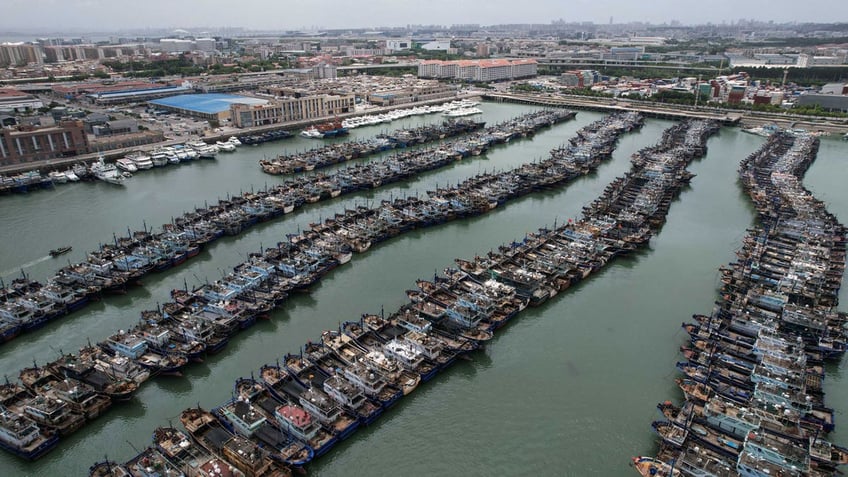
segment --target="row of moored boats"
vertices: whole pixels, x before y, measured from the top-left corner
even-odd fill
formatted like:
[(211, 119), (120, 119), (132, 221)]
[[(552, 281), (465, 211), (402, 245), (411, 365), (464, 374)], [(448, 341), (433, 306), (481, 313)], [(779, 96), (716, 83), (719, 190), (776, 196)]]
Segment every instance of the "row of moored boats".
[[(538, 305), (604, 266), (610, 259), (645, 244), (666, 213), (668, 203), (692, 176), (684, 171), (690, 160), (703, 153), (706, 138), (718, 129), (714, 123), (694, 122), (668, 130), (661, 145), (636, 156), (631, 173), (612, 184), (597, 202), (587, 207), (581, 220), (526, 236), (525, 240), (472, 260), (457, 260), (458, 268), (449, 269), (432, 281), (418, 280), (418, 290), (408, 292), (410, 302), (391, 315), (364, 315), (360, 320), (342, 323), (338, 330), (323, 332), (319, 340), (305, 344), (297, 353), (284, 355), (280, 361), (260, 367), (258, 374), (236, 380), (231, 398), (210, 411), (199, 408), (186, 409), (179, 418), (186, 432), (170, 427), (156, 429), (151, 446), (124, 464), (105, 461), (92, 466), (92, 475), (127, 474), (145, 458), (174, 473), (187, 472), (195, 463), (218, 457), (233, 475), (262, 475), (304, 465), (379, 416), (401, 398), (492, 337), (495, 332), (528, 305)], [(197, 293), (177, 292), (186, 304)]]
[(81, 162), (70, 166), (64, 171), (52, 171), (47, 174), (42, 174), (37, 169), (12, 176), (0, 176), (0, 194), (13, 193), (25, 193), (39, 189), (50, 189), (56, 185), (96, 179), (113, 184), (120, 185), (134, 173), (143, 170), (200, 159), (214, 159), (219, 152), (233, 152), (241, 143), (238, 138), (232, 137), (225, 141), (219, 141), (215, 144), (208, 144), (202, 141), (198, 141), (191, 143), (160, 147), (149, 153), (138, 151), (118, 159), (113, 163), (105, 161), (102, 157), (88, 165)]
[(834, 427), (834, 410), (825, 406), (823, 384), (825, 366), (844, 355), (848, 338), (848, 316), (835, 310), (845, 265), (846, 253), (845, 228), (799, 181), (816, 154), (820, 140), (808, 135), (775, 133), (762, 148), (741, 162), (739, 174), (744, 188), (758, 210), (759, 224), (749, 230), (737, 255), (740, 259), (721, 269), (722, 287), (712, 315), (694, 315), (694, 321), (682, 324), (691, 340), (681, 348), (685, 359), (676, 366), (685, 376), (676, 380), (686, 399), (680, 407), (667, 400), (658, 406), (664, 419), (652, 423), (661, 440), (659, 456), (634, 458), (637, 470), (644, 476), (751, 477), (784, 476), (827, 476), (842, 475), (837, 466), (848, 463), (848, 450), (831, 443), (824, 438)]
[(198, 254), (201, 247), (225, 235), (235, 235), (261, 221), (266, 221), (291, 212), (297, 207), (352, 192), (406, 179), (420, 172), (442, 167), (464, 157), (479, 153), (492, 145), (505, 142), (512, 137), (532, 135), (535, 131), (574, 117), (575, 113), (562, 110), (549, 110), (529, 113), (505, 123), (497, 130), (484, 130), (439, 146), (415, 151), (409, 151), (367, 164), (350, 167), (331, 174), (317, 174), (289, 179), (277, 187), (223, 199), (215, 205), (195, 209), (162, 226), (162, 232), (154, 232), (145, 227), (124, 237), (113, 236), (112, 242), (101, 245), (100, 249), (89, 253), (85, 261), (63, 267), (43, 285), (21, 277), (0, 291), (0, 342), (11, 340), (21, 332), (34, 330), (52, 320), (79, 309), (106, 293), (124, 293), (128, 287), (150, 272), (167, 270)]
[[(359, 127), (388, 123), (392, 121), (412, 116), (439, 113), (449, 117), (457, 117), (474, 114), (479, 114), (483, 111), (476, 107), (480, 102), (467, 99), (462, 99), (435, 105), (418, 106), (411, 108), (397, 109), (378, 114), (357, 116), (345, 119), (340, 123), (345, 129), (352, 129)], [(457, 113), (461, 110), (464, 114)]]
[(297, 153), (279, 156), (273, 159), (263, 159), (258, 162), (264, 172), (275, 175), (295, 173), (317, 169), (358, 158), (362, 158), (392, 149), (398, 149), (461, 135), (481, 129), (485, 126), (485, 122), (461, 121), (447, 121), (442, 124), (434, 124), (408, 129), (402, 129), (387, 133), (381, 134), (369, 139), (339, 142)]
[[(58, 380), (80, 379), (84, 375), (88, 381), (71, 384), (77, 389), (84, 388), (89, 396), (104, 392), (102, 386), (107, 383), (122, 390), (120, 397), (115, 393), (104, 395), (112, 400), (125, 400), (137, 386), (153, 374), (177, 374), (189, 362), (223, 349), (232, 334), (251, 325), (285, 300), (288, 293), (306, 288), (332, 268), (348, 261), (353, 250), (364, 251), (370, 244), (363, 247), (365, 240), (383, 240), (409, 229), (442, 222), (468, 214), (473, 204), (482, 204), (476, 213), (482, 213), (497, 204), (489, 194), (492, 178), (484, 177), (482, 181), (470, 181), (463, 186), (433, 192), (430, 201), (437, 209), (421, 205), (396, 203), (394, 207), (383, 205), (371, 212), (357, 211), (332, 219), (261, 254), (255, 254), (223, 279), (192, 291), (174, 290), (174, 301), (154, 310), (143, 312), (140, 323), (131, 330), (122, 330), (96, 345), (83, 348), (78, 355), (68, 354), (49, 364), (23, 369), (19, 375), (23, 385), (7, 383), (9, 399), (3, 401), (7, 409), (27, 418), (28, 402), (50, 396)], [(585, 162), (586, 152), (596, 151), (598, 158), (596, 164), (610, 154), (612, 145), (620, 134), (639, 126), (642, 119), (637, 115), (621, 115), (605, 119), (585, 128), (586, 133), (552, 154), (547, 166), (574, 164), (572, 176), (588, 172)], [(34, 420), (37, 425), (47, 426), (51, 423), (64, 423), (48, 429), (53, 435), (44, 435), (41, 444), (49, 446), (49, 438), (63, 435), (77, 429), (82, 422), (76, 415), (87, 412), (79, 406), (75, 408), (54, 403), (64, 419)], [(465, 330), (461, 319), (444, 329), (458, 334), (460, 341), (487, 336), (484, 331), (473, 327)], [(407, 215), (405, 227), (387, 219), (380, 226), (372, 217), (385, 217), (391, 209), (398, 220)], [(372, 233), (368, 236), (356, 237), (345, 232), (345, 227), (362, 229), (367, 222)], [(537, 182), (548, 180), (549, 175), (541, 172), (539, 163), (521, 167), (525, 176), (534, 168), (539, 172)], [(448, 197), (459, 204), (459, 193), (468, 194), (465, 207), (454, 205), (443, 207)], [(515, 189), (515, 193), (534, 189), (527, 178), (528, 186)], [(45, 449), (39, 447), (28, 455), (35, 458)], [(85, 389), (96, 382), (101, 388)], [(516, 174), (512, 171), (501, 175), (505, 178)], [(100, 413), (88, 412), (89, 419)], [(499, 289), (493, 281), (489, 286)], [(416, 209), (419, 213), (407, 214)]]

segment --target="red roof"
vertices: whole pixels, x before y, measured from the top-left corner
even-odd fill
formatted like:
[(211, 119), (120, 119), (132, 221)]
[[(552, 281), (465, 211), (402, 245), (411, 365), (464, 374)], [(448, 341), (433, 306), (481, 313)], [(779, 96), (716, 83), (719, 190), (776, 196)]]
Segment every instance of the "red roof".
[(27, 94), (15, 89), (7, 88), (0, 88), (0, 98), (26, 97)]
[(481, 60), (456, 60), (452, 61), (432, 60), (422, 61), (421, 64), (426, 65), (438, 64), (445, 65), (456, 65), (462, 67), (476, 66), (485, 67), (507, 66), (516, 65), (537, 64), (537, 61), (533, 59), (485, 59)]
[(297, 426), (302, 428), (308, 426), (311, 421), (311, 416), (303, 409), (299, 407), (289, 405), (285, 405), (277, 408), (277, 413), (293, 423)]

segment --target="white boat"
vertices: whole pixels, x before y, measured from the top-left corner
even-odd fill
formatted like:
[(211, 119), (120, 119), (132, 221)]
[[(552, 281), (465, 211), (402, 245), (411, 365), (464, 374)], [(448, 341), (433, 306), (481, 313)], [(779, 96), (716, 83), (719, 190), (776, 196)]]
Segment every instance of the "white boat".
[(169, 163), (173, 164), (177, 164), (180, 162), (180, 158), (174, 148), (169, 146), (165, 146), (160, 149), (166, 156)]
[(227, 141), (218, 141), (217, 140), (216, 145), (221, 151), (226, 152), (235, 152), (236, 148), (237, 147), (233, 144)]
[(68, 177), (63, 173), (58, 171), (50, 171), (52, 172), (48, 173), (48, 177), (55, 183), (65, 183), (68, 181)]
[(80, 181), (80, 179), (73, 170), (69, 168), (69, 169), (64, 172), (64, 174), (67, 178), (68, 181), (72, 182), (76, 182)]
[(478, 108), (474, 107), (466, 108), (457, 109), (449, 111), (443, 113), (444, 116), (449, 117), (456, 117), (467, 116), (471, 115), (482, 114), (482, 110)]
[(151, 160), (154, 166), (158, 167), (162, 167), (168, 164), (169, 160), (167, 154), (161, 150), (156, 150), (151, 155)]
[(213, 159), (216, 157), (218, 150), (216, 146), (209, 145), (202, 141), (197, 141), (188, 145), (197, 153), (197, 157), (203, 159)]
[(763, 137), (767, 137), (781, 130), (778, 126), (771, 124), (773, 125), (765, 125), (756, 127), (748, 128), (743, 128), (742, 131), (751, 134), (757, 135)]
[(123, 171), (130, 172), (136, 172), (138, 169), (135, 164), (133, 160), (128, 158), (121, 158), (115, 161), (116, 166)]
[(314, 127), (310, 127), (301, 131), (300, 136), (305, 137), (303, 138), (318, 139), (323, 138), (323, 134)]
[(80, 179), (89, 177), (89, 170), (87, 166), (83, 163), (76, 163), (72, 168), (73, 173)]
[(154, 165), (151, 157), (143, 153), (135, 153), (126, 157), (131, 159), (136, 166), (140, 170), (151, 169)]
[(242, 145), (242, 143), (237, 137), (233, 136), (229, 138), (227, 142), (237, 147)]
[(124, 175), (120, 172), (114, 164), (104, 162), (104, 157), (100, 156), (97, 162), (93, 163), (91, 166), (91, 172), (96, 178), (115, 185), (123, 185), (125, 179)]
[(182, 144), (172, 146), (172, 149), (180, 162), (192, 160), (197, 157), (195, 151)]

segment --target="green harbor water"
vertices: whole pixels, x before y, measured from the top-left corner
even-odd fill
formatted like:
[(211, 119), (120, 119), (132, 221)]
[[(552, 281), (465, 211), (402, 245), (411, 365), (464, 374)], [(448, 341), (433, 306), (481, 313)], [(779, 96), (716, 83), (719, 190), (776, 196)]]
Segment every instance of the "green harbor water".
[[(369, 427), (358, 431), (308, 468), (309, 475), (523, 475), (618, 476), (637, 475), (628, 467), (630, 456), (655, 453), (656, 439), (650, 427), (659, 401), (683, 398), (674, 383), (678, 347), (686, 341), (679, 324), (695, 313), (709, 313), (716, 298), (719, 266), (733, 260), (746, 229), (754, 223), (754, 212), (736, 180), (737, 163), (760, 146), (764, 140), (727, 127), (708, 141), (709, 153), (689, 168), (697, 175), (671, 207), (667, 223), (644, 251), (617, 260), (587, 281), (538, 308), (525, 310), (470, 361), (462, 361), (416, 390)], [(124, 462), (149, 443), (154, 427), (178, 423), (179, 412), (198, 403), (208, 409), (230, 399), (233, 381), (274, 360), (365, 312), (392, 311), (406, 301), (405, 290), (461, 257), (474, 257), (541, 227), (574, 218), (613, 179), (629, 169), (629, 155), (656, 142), (671, 121), (648, 120), (643, 130), (623, 136), (611, 161), (594, 173), (557, 190), (513, 200), (486, 215), (413, 232), (375, 246), (323, 278), (309, 293), (292, 296), (271, 318), (236, 336), (224, 351), (188, 368), (183, 378), (161, 377), (145, 383), (133, 401), (113, 407), (34, 464), (0, 452), (0, 476), (86, 475), (90, 464), (105, 457)], [(198, 204), (283, 181), (262, 173), (256, 162), (263, 157), (319, 145), (314, 141), (298, 138), (219, 154), (216, 161), (201, 161), (137, 173), (124, 188), (102, 183), (71, 184), (48, 191), (0, 198), (0, 273), (5, 281), (18, 276), (22, 267), (33, 279), (44, 280), (65, 264), (82, 260), (86, 252), (130, 229), (157, 226)], [(135, 324), (141, 312), (169, 299), (169, 290), (216, 279), (253, 252), (348, 207), (426, 191), (487, 170), (502, 170), (543, 157), (601, 114), (581, 111), (575, 120), (402, 183), (307, 206), (277, 220), (255, 226), (239, 236), (221, 239), (182, 266), (143, 278), (143, 285), (122, 296), (112, 296), (0, 347), (0, 371), (13, 380), (21, 367), (45, 362)], [(844, 223), (848, 223), (848, 143), (826, 138), (804, 182)], [(826, 402), (837, 410), (833, 442), (848, 446), (848, 365), (846, 361), (827, 367)], [(483, 117), (490, 125), (528, 111), (532, 107), (485, 103)], [(442, 120), (436, 116), (419, 117), (352, 131), (352, 137), (368, 137), (382, 130)], [(71, 244), (74, 251), (59, 258), (49, 258), (47, 250)], [(843, 288), (841, 309), (847, 310), (848, 298)]]

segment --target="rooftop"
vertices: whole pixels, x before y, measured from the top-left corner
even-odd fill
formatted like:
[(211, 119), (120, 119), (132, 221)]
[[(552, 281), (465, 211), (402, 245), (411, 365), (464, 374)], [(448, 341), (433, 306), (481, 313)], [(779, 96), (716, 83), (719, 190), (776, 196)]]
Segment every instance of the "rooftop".
[(186, 94), (150, 101), (149, 103), (154, 105), (186, 110), (208, 114), (218, 113), (229, 110), (231, 104), (265, 105), (269, 102), (263, 99), (234, 95), (213, 93), (207, 94)]

